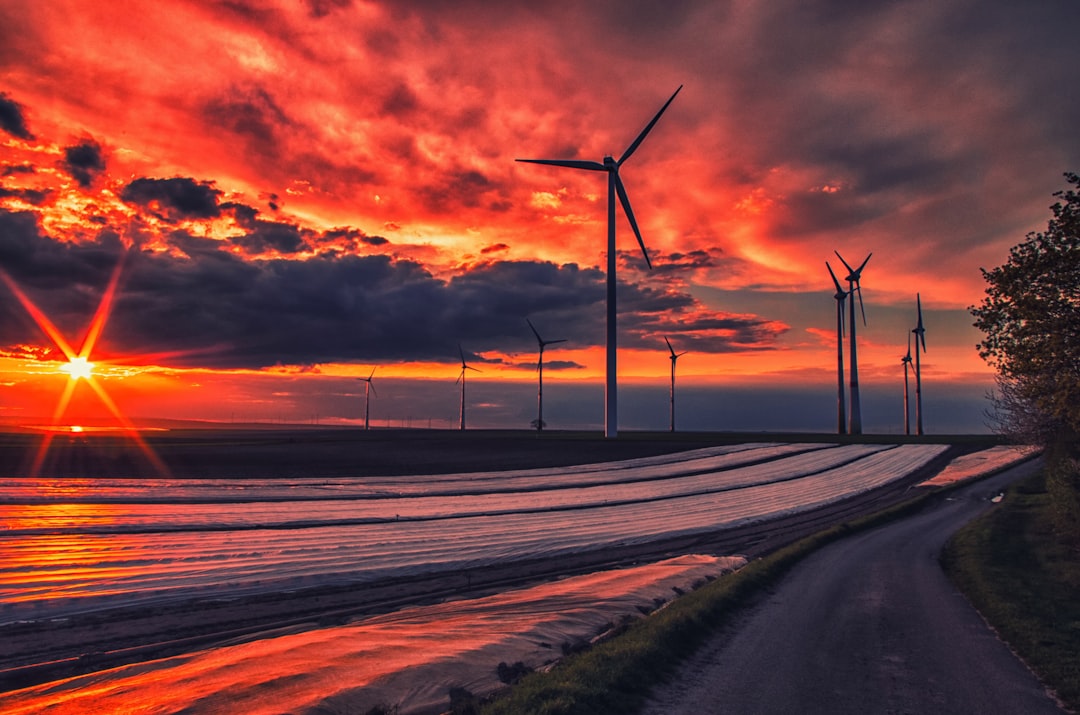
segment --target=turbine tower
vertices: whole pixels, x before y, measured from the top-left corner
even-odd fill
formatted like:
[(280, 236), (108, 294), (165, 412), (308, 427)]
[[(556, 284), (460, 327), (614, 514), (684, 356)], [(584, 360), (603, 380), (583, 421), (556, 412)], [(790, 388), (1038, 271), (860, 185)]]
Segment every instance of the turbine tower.
[(377, 394), (373, 386), (372, 380), (375, 369), (374, 367), (367, 378), (359, 378), (360, 380), (365, 382), (365, 401), (364, 424), (364, 429), (369, 431), (370, 399), (370, 394), (373, 393)]
[(675, 432), (675, 382), (676, 362), (679, 357), (686, 354), (686, 351), (677, 354), (674, 350), (666, 336), (665, 341), (670, 352), (671, 372), (670, 401), (670, 425), (669, 432)]
[(538, 433), (544, 429), (543, 413), (543, 357), (544, 349), (548, 345), (566, 342), (566, 339), (549, 340), (547, 341), (543, 340), (538, 332), (529, 319), (525, 319), (536, 338), (539, 348), (539, 357), (537, 366), (538, 378), (538, 408), (537, 429)]
[(923, 420), (921, 394), (921, 372), (920, 351), (919, 347), (921, 342), (923, 354), (926, 350), (925, 341), (925, 327), (924, 329), (921, 307), (921, 296), (917, 292), (917, 325), (911, 332), (916, 335), (915, 346), (915, 375), (916, 387), (915, 391), (916, 397), (916, 425), (917, 435), (923, 435)]
[(615, 238), (616, 233), (615, 200), (617, 196), (646, 260), (647, 265), (651, 270), (651, 263), (625, 189), (619, 174), (619, 169), (637, 149), (681, 89), (681, 85), (628, 147), (617, 161), (611, 156), (605, 156), (602, 162), (579, 160), (517, 159), (516, 161), (595, 171), (607, 172), (608, 179), (608, 199), (607, 274), (605, 419), (605, 437), (612, 438), (617, 437), (617, 397), (616, 280), (616, 261)]
[(460, 407), (459, 430), (465, 430), (465, 384), (466, 370), (480, 371), (479, 370), (467, 365), (465, 359), (463, 351), (459, 343), (459, 353), (461, 360), (461, 371), (455, 383), (460, 383)]
[(906, 355), (901, 359), (904, 369), (904, 411), (905, 435), (910, 435), (910, 420), (909, 397), (909, 367), (912, 361), (911, 352), (911, 336), (909, 333), (908, 338), (908, 346)]
[(846, 418), (844, 379), (843, 342), (844, 334), (844, 304), (849, 292), (844, 290), (827, 260), (826, 265), (836, 289), (834, 296), (837, 304), (837, 353), (838, 375), (838, 392), (837, 413), (838, 417), (837, 430), (838, 434), (845, 434), (847, 429)]
[(834, 251), (849, 272), (846, 279), (849, 285), (848, 293), (853, 297), (849, 307), (849, 324), (851, 325), (850, 344), (850, 424), (849, 433), (855, 435), (862, 434), (860, 398), (858, 379), (856, 330), (854, 295), (857, 291), (864, 325), (866, 325), (865, 311), (862, 297), (860, 280), (862, 271), (871, 257), (872, 253), (867, 256), (857, 269), (852, 269), (837, 251)]

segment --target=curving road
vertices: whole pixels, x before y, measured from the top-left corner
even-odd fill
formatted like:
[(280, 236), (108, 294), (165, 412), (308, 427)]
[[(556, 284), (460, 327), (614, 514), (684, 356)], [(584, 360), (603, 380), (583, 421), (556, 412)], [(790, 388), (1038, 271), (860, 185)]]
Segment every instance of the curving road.
[(1037, 462), (1029, 462), (962, 489), (912, 517), (844, 539), (811, 555), (790, 572), (770, 595), (683, 666), (673, 681), (656, 692), (644, 711), (647, 715), (698, 715), (702, 713), (920, 713), (1024, 713), (1028, 715), (1064, 712), (946, 578), (936, 559), (943, 544), (954, 531), (989, 507), (989, 499), (1015, 480), (1037, 469)]

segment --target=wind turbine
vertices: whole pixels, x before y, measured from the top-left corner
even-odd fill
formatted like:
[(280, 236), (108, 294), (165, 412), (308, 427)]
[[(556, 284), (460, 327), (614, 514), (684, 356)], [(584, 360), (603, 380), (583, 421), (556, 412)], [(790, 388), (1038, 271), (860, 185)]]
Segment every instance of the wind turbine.
[(459, 430), (465, 430), (465, 378), (467, 370), (479, 371), (480, 370), (467, 365), (465, 359), (463, 351), (459, 343), (459, 353), (461, 360), (461, 371), (455, 383), (460, 383), (461, 390), (460, 395), (460, 413)]
[(908, 346), (906, 355), (901, 359), (904, 369), (904, 397), (905, 435), (910, 435), (910, 420), (909, 397), (909, 367), (912, 361), (911, 352), (911, 336), (909, 333), (908, 338)]
[(837, 404), (838, 416), (838, 434), (846, 434), (846, 419), (843, 358), (844, 316), (844, 304), (849, 292), (844, 290), (827, 260), (826, 265), (836, 289), (834, 297), (837, 303), (837, 342), (838, 384), (838, 400)]
[(670, 426), (669, 431), (675, 432), (675, 382), (676, 362), (679, 357), (686, 354), (687, 350), (681, 353), (676, 353), (667, 337), (664, 338), (670, 353), (671, 369), (670, 408)]
[(365, 430), (369, 430), (370, 400), (370, 394), (373, 393), (377, 394), (373, 386), (372, 380), (375, 369), (374, 367), (367, 378), (359, 378), (360, 380), (365, 382), (365, 404), (364, 427)]
[(539, 357), (537, 366), (538, 378), (538, 407), (537, 432), (542, 431), (544, 426), (543, 417), (543, 403), (542, 399), (543, 395), (543, 355), (545, 347), (548, 345), (566, 342), (566, 339), (549, 340), (547, 341), (543, 340), (538, 332), (529, 319), (525, 319), (536, 338), (539, 346)]
[(595, 171), (607, 172), (608, 179), (608, 208), (606, 340), (605, 425), (605, 437), (612, 438), (617, 437), (617, 390), (616, 365), (617, 361), (616, 316), (616, 259), (615, 238), (616, 232), (615, 203), (616, 195), (633, 230), (648, 266), (651, 270), (651, 263), (625, 189), (619, 174), (619, 169), (637, 149), (681, 89), (681, 85), (628, 147), (617, 161), (610, 155), (603, 158), (602, 162), (579, 160), (517, 159), (516, 161)]
[[(860, 398), (858, 380), (856, 328), (854, 296), (849, 306), (849, 322), (851, 326), (850, 343), (850, 434), (862, 434)], [(861, 273), (872, 255), (871, 252), (857, 269), (852, 269), (837, 251), (834, 251), (849, 272), (847, 279), (849, 286), (848, 294), (853, 296), (857, 291), (864, 325), (866, 325), (865, 311), (861, 291)]]
[(926, 350), (925, 341), (925, 327), (924, 329), (921, 307), (921, 296), (917, 292), (917, 306), (918, 316), (917, 325), (911, 332), (916, 335), (915, 346), (916, 413), (916, 425), (917, 435), (924, 435), (921, 396), (921, 373), (920, 352), (919, 347), (921, 342), (923, 354)]

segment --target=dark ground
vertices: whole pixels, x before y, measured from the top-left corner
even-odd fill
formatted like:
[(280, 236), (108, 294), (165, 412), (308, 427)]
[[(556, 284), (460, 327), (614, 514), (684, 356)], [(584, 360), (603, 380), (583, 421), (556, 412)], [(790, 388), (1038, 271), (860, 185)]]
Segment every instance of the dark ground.
[[(913, 439), (892, 435), (866, 435), (855, 437), (816, 433), (807, 434), (622, 432), (617, 439), (604, 439), (600, 432), (534, 432), (515, 430), (368, 430), (295, 427), (285, 428), (183, 429), (142, 433), (143, 438), (169, 470), (170, 476), (181, 478), (247, 478), (381, 476), (503, 470), (612, 461), (717, 445), (757, 441), (806, 442), (858, 441), (880, 443), (911, 441), (989, 446), (994, 436), (934, 436)], [(58, 434), (52, 437), (39, 476), (52, 477), (163, 477), (130, 438), (116, 433)], [(40, 432), (0, 432), (0, 477), (26, 476), (44, 438)]]

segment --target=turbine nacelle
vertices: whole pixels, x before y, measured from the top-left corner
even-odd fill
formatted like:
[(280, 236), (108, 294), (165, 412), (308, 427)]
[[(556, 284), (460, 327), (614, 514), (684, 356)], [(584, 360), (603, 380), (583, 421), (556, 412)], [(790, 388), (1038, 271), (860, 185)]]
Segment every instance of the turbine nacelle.
[(922, 351), (926, 353), (925, 334), (925, 329), (923, 324), (923, 320), (921, 306), (921, 295), (917, 293), (917, 316), (918, 314), (917, 326), (910, 332), (915, 333), (917, 342), (916, 344), (917, 350), (920, 343), (922, 347)]
[(861, 273), (867, 264), (873, 253), (868, 254), (858, 268), (854, 269), (845, 261), (838, 251), (834, 252), (849, 272), (845, 279), (850, 285), (849, 294), (858, 293), (860, 309), (865, 326), (866, 324), (866, 318), (861, 289)]

